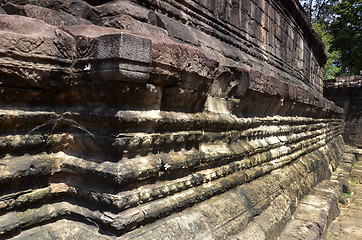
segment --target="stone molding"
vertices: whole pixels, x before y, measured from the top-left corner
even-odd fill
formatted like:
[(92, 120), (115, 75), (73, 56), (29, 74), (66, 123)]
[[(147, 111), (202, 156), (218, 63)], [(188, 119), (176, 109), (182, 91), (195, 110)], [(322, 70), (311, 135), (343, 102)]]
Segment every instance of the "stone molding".
[(0, 238), (82, 239), (236, 239), (254, 237), (276, 239), (296, 208), (297, 204), (316, 184), (329, 177), (341, 158), (345, 143), (341, 137), (343, 110), (321, 96), (321, 79), (323, 59), (322, 49), (296, 1), (229, 1), (173, 0), (151, 1), (117, 1), (47, 0), (11, 0), (1, 5), (0, 12), (0, 140)]

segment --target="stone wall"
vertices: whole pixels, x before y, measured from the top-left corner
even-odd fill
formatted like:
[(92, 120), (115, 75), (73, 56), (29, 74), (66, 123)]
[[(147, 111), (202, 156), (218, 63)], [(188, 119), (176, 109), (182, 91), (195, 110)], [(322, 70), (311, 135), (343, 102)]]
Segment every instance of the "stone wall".
[(324, 96), (335, 103), (335, 104), (344, 109), (344, 114), (345, 123), (343, 137), (346, 143), (357, 146), (362, 147), (362, 76), (348, 76), (340, 77), (336, 79), (325, 81), (324, 90)]
[(299, 200), (319, 182), (329, 177), (338, 164), (344, 145), (341, 135), (343, 110), (321, 96), (320, 78), (325, 58), (320, 39), (315, 36), (297, 1), (103, 1), (101, 6), (98, 1), (14, 0), (2, 5), (0, 17), (0, 127), (1, 131), (0, 188), (0, 235), (5, 238), (24, 239), (115, 239), (251, 239), (276, 239), (291, 216)]

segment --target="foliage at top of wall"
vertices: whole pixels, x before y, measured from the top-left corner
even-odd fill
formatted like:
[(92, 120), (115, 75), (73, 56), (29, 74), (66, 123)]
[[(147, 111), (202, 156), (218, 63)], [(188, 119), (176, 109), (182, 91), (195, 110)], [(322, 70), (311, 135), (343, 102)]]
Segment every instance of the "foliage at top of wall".
[(301, 4), (313, 24), (313, 28), (321, 37), (328, 53), (328, 60), (325, 66), (324, 79), (331, 79), (343, 75), (358, 75), (362, 67), (362, 38), (361, 34), (362, 30), (362, 0), (301, 0)]

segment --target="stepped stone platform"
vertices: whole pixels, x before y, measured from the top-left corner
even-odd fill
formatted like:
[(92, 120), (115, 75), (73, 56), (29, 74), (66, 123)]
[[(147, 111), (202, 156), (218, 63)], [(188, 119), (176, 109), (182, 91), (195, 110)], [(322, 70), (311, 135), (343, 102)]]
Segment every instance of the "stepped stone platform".
[(277, 239), (298, 210), (298, 206), (308, 202), (302, 199), (336, 173), (339, 162), (343, 159), (345, 145), (341, 135), (343, 128), (343, 110), (322, 96), (322, 71), (327, 58), (321, 41), (312, 28), (297, 0), (217, 0), (116, 0), (112, 1), (74, 0), (9, 0), (0, 4), (0, 239)]
[[(288, 223), (278, 239), (286, 239), (343, 239), (343, 233), (336, 233), (338, 227), (344, 230), (338, 229), (339, 232), (352, 227), (350, 222), (344, 222), (346, 218), (345, 208), (354, 208), (348, 202), (347, 196), (353, 195), (356, 188), (356, 178), (362, 176), (360, 168), (357, 161), (362, 160), (362, 150), (347, 146), (343, 155), (343, 158), (338, 167), (333, 173), (330, 179), (324, 180), (315, 187), (312, 192), (301, 200), (292, 216), (292, 219)], [(352, 234), (356, 239), (360, 239), (362, 235), (359, 235), (358, 231), (346, 231), (344, 236), (348, 239), (352, 239), (348, 234)], [(362, 216), (357, 210), (354, 217)], [(359, 194), (353, 200), (359, 201)], [(360, 225), (360, 221), (356, 221), (355, 226)], [(342, 226), (337, 224), (343, 220)]]
[(362, 235), (362, 221), (361, 223), (362, 215), (362, 149), (349, 149), (349, 157), (352, 162), (351, 172), (348, 181), (350, 188), (345, 194), (347, 200), (344, 204), (340, 204), (341, 213), (332, 223), (330, 227), (327, 232), (326, 237), (327, 240), (347, 239), (356, 240), (361, 239)]

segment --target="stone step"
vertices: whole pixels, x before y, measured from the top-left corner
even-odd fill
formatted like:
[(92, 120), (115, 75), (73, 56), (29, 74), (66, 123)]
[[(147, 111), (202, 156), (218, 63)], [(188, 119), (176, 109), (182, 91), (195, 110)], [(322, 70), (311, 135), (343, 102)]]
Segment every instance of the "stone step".
[[(335, 233), (337, 227), (333, 221), (340, 213), (340, 209), (341, 203), (346, 203), (345, 195), (349, 195), (353, 192), (347, 182), (359, 174), (359, 164), (356, 165), (357, 158), (355, 154), (351, 154), (351, 148), (347, 147), (342, 160), (338, 168), (332, 175), (330, 180), (325, 180), (318, 184), (310, 195), (308, 195), (301, 200), (292, 216), (292, 220), (287, 225), (279, 237), (280, 240), (305, 239), (323, 239), (327, 237), (329, 239), (337, 239), (332, 237), (334, 231)], [(357, 218), (362, 216), (358, 211), (351, 213), (351, 214)], [(355, 205), (357, 210), (362, 206), (362, 205)], [(360, 230), (353, 230), (356, 234)], [(349, 239), (361, 239), (359, 238), (346, 238)], [(342, 237), (338, 239), (343, 239)]]

